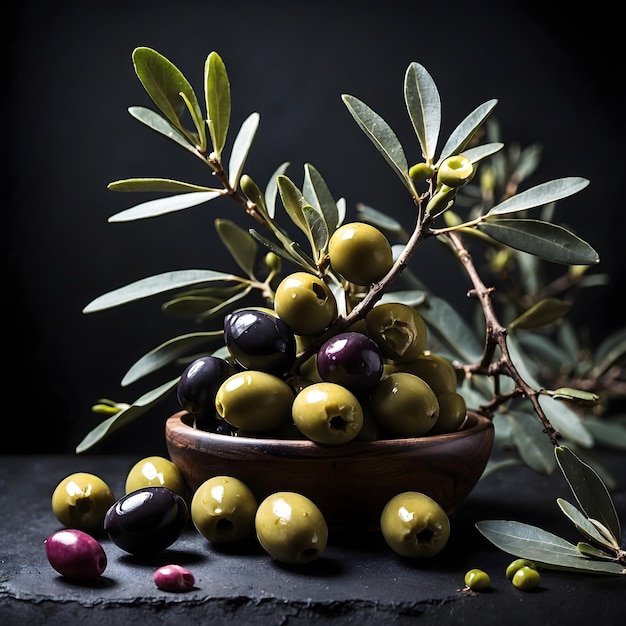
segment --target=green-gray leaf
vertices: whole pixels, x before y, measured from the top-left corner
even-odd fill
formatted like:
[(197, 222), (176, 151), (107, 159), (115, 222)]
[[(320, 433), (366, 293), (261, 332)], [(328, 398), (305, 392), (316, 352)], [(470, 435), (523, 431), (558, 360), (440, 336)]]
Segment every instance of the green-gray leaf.
[(192, 192), (179, 195), (161, 198), (145, 202), (134, 206), (109, 217), (108, 222), (112, 223), (125, 222), (154, 217), (190, 208), (204, 203), (224, 195), (224, 191), (212, 191), (210, 192)]
[(210, 136), (215, 154), (219, 158), (225, 145), (231, 116), (231, 102), (230, 83), (226, 68), (221, 58), (217, 52), (213, 51), (208, 56), (205, 63), (204, 72), (206, 106)]
[(214, 192), (223, 193), (218, 189), (171, 179), (157, 178), (132, 178), (114, 181), (108, 184), (107, 188), (113, 191), (128, 192)]
[(578, 508), (562, 498), (557, 498), (557, 504), (564, 514), (587, 539), (594, 541), (599, 544), (610, 548), (614, 547), (598, 530), (589, 520), (586, 516), (581, 513)]
[(579, 505), (588, 517), (599, 521), (612, 533), (619, 545), (621, 539), (621, 531), (620, 522), (612, 499), (606, 486), (593, 468), (584, 462), (566, 446), (557, 446), (555, 450), (556, 459)]
[(252, 113), (243, 123), (238, 134), (234, 142), (229, 162), (229, 183), (232, 188), (236, 189), (244, 167), (248, 155), (255, 138), (260, 121), (260, 117), (258, 113)]
[(596, 559), (602, 559), (610, 561), (615, 561), (615, 556), (597, 548), (589, 543), (583, 542), (578, 542), (577, 547), (578, 551), (585, 556)]
[(401, 179), (412, 195), (415, 193), (412, 181), (408, 174), (408, 166), (406, 157), (402, 147), (395, 133), (386, 122), (363, 102), (352, 96), (344, 94), (342, 98), (352, 116), (360, 127), (374, 144)]
[(408, 66), (405, 74), (404, 87), (404, 94), (406, 106), (425, 159), (430, 163), (434, 160), (441, 124), (441, 105), (440, 96), (436, 85), (432, 77), (424, 67), (418, 63), (414, 62)]
[(169, 291), (198, 284), (222, 281), (232, 281), (241, 282), (241, 278), (231, 274), (209, 270), (197, 270), (192, 269), (168, 272), (138, 280), (125, 286), (104, 294), (96, 298), (83, 309), (83, 313), (90, 313), (107, 309)]
[(316, 168), (307, 163), (305, 166), (305, 173), (303, 187), (303, 195), (310, 204), (321, 212), (327, 228), (328, 233), (331, 234), (335, 231), (339, 222), (339, 217), (337, 205), (326, 183)]
[(552, 262), (570, 265), (591, 265), (599, 263), (599, 257), (596, 251), (587, 243), (562, 226), (539, 220), (525, 219), (504, 219), (489, 219), (477, 224), (477, 228), (494, 239), (506, 245)]
[(294, 224), (309, 237), (309, 231), (307, 223), (302, 211), (302, 207), (307, 203), (303, 195), (289, 177), (280, 174), (277, 178), (277, 184), (283, 204), (288, 215)]
[(254, 278), (254, 267), (257, 255), (257, 244), (255, 240), (248, 231), (243, 229), (233, 222), (223, 218), (217, 218), (215, 221), (215, 227), (222, 241), (229, 251), (231, 255), (240, 267), (250, 278)]
[(594, 393), (569, 387), (561, 387), (551, 391), (552, 397), (559, 400), (563, 400), (573, 402), (573, 403), (585, 405), (596, 404), (600, 399), (599, 395)]
[(462, 152), (469, 143), (476, 131), (484, 122), (497, 104), (497, 99), (492, 99), (482, 104), (469, 114), (457, 127), (450, 136), (443, 148), (437, 163), (438, 166), (446, 157)]
[(192, 333), (173, 338), (160, 345), (141, 357), (126, 373), (121, 382), (122, 387), (127, 386), (167, 365), (173, 362), (181, 356), (188, 354), (191, 350), (211, 342), (216, 339), (223, 338), (223, 329), (216, 331)]
[(626, 426), (621, 423), (613, 421), (605, 416), (601, 417), (587, 417), (585, 420), (586, 427), (592, 435), (597, 444), (616, 450), (626, 451)]
[(591, 573), (617, 575), (626, 573), (626, 569), (620, 564), (594, 560), (582, 556), (574, 545), (559, 537), (542, 529), (519, 522), (503, 520), (487, 520), (476, 523), (476, 527), (483, 536), (500, 549), (518, 558), (526, 558), (540, 565), (573, 571), (584, 571)]
[(516, 194), (491, 208), (487, 215), (501, 215), (520, 211), (545, 205), (575, 194), (588, 186), (589, 180), (579, 177), (567, 177), (546, 182)]
[(504, 147), (503, 143), (495, 142), (477, 146), (472, 148), (465, 149), (462, 154), (474, 164), (490, 156), (499, 151)]
[(305, 205), (302, 210), (303, 214), (308, 226), (309, 236), (315, 259), (319, 260), (322, 252), (327, 248), (329, 239), (329, 232), (323, 216), (317, 209), (309, 205)]
[(171, 380), (157, 388), (143, 395), (130, 406), (102, 422), (85, 436), (76, 448), (76, 453), (79, 454), (86, 451), (104, 439), (119, 428), (132, 422), (147, 412), (154, 406), (172, 392), (178, 384), (179, 377)]
[(560, 319), (566, 315), (571, 307), (571, 303), (550, 296), (539, 301), (529, 308), (509, 324), (509, 329), (534, 329), (544, 327)]
[(544, 475), (551, 475), (556, 467), (552, 443), (543, 432), (544, 427), (538, 418), (534, 413), (519, 411), (510, 411), (504, 414), (509, 421), (511, 434), (519, 455), (526, 465), (538, 473)]
[(265, 192), (265, 204), (268, 214), (273, 220), (275, 215), (275, 204), (278, 193), (278, 178), (285, 173), (289, 165), (289, 162), (283, 162), (273, 173), (270, 177)]
[(136, 119), (155, 131), (178, 144), (195, 155), (199, 155), (196, 144), (166, 119), (154, 111), (144, 107), (135, 106), (128, 109), (129, 113)]

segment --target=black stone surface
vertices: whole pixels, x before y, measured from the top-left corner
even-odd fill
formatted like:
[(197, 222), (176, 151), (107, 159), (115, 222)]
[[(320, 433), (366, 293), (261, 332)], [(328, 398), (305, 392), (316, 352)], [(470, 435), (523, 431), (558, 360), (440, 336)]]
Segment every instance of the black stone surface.
[[(556, 506), (556, 497), (575, 500), (560, 471), (545, 478), (522, 466), (509, 467), (485, 477), (451, 517), (451, 539), (443, 552), (432, 560), (414, 562), (400, 558), (389, 550), (379, 536), (351, 537), (331, 536), (324, 557), (304, 568), (286, 567), (272, 561), (255, 543), (237, 550), (217, 550), (201, 537), (191, 525), (171, 548), (146, 560), (127, 555), (104, 537), (100, 538), (108, 557), (108, 567), (99, 581), (79, 585), (58, 575), (47, 562), (43, 541), (60, 527), (50, 509), (50, 496), (57, 483), (69, 474), (81, 470), (96, 473), (108, 482), (118, 497), (123, 494), (125, 475), (137, 459), (126, 456), (0, 456), (0, 624), (54, 625), (59, 624), (260, 624), (281, 625), (308, 624), (412, 624), (445, 626), (455, 624), (573, 624), (614, 625), (623, 624), (626, 576), (598, 576), (543, 570), (541, 587), (529, 593), (515, 589), (503, 574), (512, 557), (490, 545), (474, 528), (475, 521), (486, 519), (511, 519), (540, 526), (576, 543), (581, 537)], [(184, 593), (161, 592), (153, 583), (152, 574), (159, 565), (179, 562), (194, 573), (196, 588)], [(621, 518), (626, 520), (625, 461), (623, 453), (603, 452), (603, 459), (621, 483), (612, 495)], [(461, 592), (465, 571), (478, 566), (491, 574), (491, 589), (472, 596)]]

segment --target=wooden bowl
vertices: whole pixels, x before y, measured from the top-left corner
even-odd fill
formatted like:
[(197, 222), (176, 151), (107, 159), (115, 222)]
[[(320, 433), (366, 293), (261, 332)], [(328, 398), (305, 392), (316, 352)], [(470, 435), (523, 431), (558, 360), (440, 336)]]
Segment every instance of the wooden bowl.
[(189, 414), (181, 410), (166, 421), (166, 444), (171, 459), (180, 469), (192, 491), (209, 478), (218, 475), (229, 475), (239, 479), (249, 486), (259, 501), (276, 491), (295, 491), (307, 496), (316, 503), (324, 515), (330, 530), (378, 530), (381, 511), (389, 499), (403, 491), (420, 491), (435, 499), (449, 514), (469, 494), (482, 474), (491, 453), (494, 435), (493, 424), (489, 419), (470, 412), (463, 428), (454, 433), (413, 438), (366, 441), (355, 441), (337, 446), (321, 445), (308, 440), (287, 440), (241, 437), (217, 434), (193, 428)]

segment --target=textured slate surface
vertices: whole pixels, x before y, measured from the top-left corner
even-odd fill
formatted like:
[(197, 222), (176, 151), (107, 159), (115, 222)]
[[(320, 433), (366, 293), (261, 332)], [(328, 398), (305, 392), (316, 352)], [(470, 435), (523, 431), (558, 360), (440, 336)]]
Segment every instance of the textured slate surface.
[[(170, 549), (143, 561), (126, 554), (104, 537), (100, 537), (108, 557), (108, 567), (100, 580), (86, 585), (67, 581), (52, 569), (46, 559), (43, 541), (59, 527), (50, 509), (50, 493), (61, 479), (74, 471), (89, 471), (104, 477), (118, 496), (122, 494), (126, 474), (137, 458), (109, 456), (8, 456), (0, 458), (0, 623), (6, 626), (25, 623), (31, 626), (87, 623), (91, 624), (235, 624), (369, 624), (462, 624), (534, 623), (551, 624), (571, 623), (617, 624), (626, 588), (626, 577), (601, 577), (545, 571), (541, 587), (533, 592), (516, 591), (504, 576), (504, 569), (512, 558), (488, 544), (472, 525), (481, 519), (513, 519), (540, 526), (575, 542), (580, 538), (555, 505), (557, 496), (574, 500), (561, 474), (541, 478), (524, 467), (509, 468), (484, 479), (451, 518), (452, 534), (446, 549), (434, 560), (414, 562), (396, 557), (377, 534), (356, 538), (332, 536), (322, 559), (304, 568), (285, 567), (271, 560), (255, 543), (237, 550), (216, 550), (190, 526)], [(183, 594), (162, 592), (152, 583), (152, 572), (161, 564), (180, 562), (194, 573), (197, 587)], [(477, 566), (491, 573), (492, 589), (471, 597), (460, 592), (465, 571)], [(625, 455), (611, 454), (607, 457), (615, 474), (624, 481)], [(614, 497), (621, 518), (626, 520), (626, 493), (623, 482)]]

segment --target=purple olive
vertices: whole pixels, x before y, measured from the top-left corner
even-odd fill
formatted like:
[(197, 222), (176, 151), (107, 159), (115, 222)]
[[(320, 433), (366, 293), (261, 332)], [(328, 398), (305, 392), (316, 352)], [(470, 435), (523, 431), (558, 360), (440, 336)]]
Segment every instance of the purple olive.
[(194, 586), (195, 582), (193, 574), (185, 568), (176, 564), (172, 564), (161, 567), (154, 572), (153, 579), (158, 588), (165, 591), (185, 591), (190, 589)]
[(180, 495), (165, 487), (145, 487), (125, 495), (108, 509), (104, 522), (104, 528), (113, 542), (122, 549), (132, 554), (148, 554), (162, 551), (175, 542), (183, 531), (188, 519), (188, 508), (186, 502)]
[(95, 579), (103, 573), (107, 565), (107, 557), (100, 543), (86, 532), (76, 529), (63, 529), (53, 534), (45, 540), (46, 555), (52, 567), (61, 575), (69, 578), (84, 579)]
[(383, 370), (383, 361), (380, 350), (375, 342), (362, 333), (349, 331), (335, 335), (323, 344), (317, 354), (317, 367), (319, 375), (324, 381), (339, 384), (351, 390), (361, 390), (371, 388), (380, 380)]

